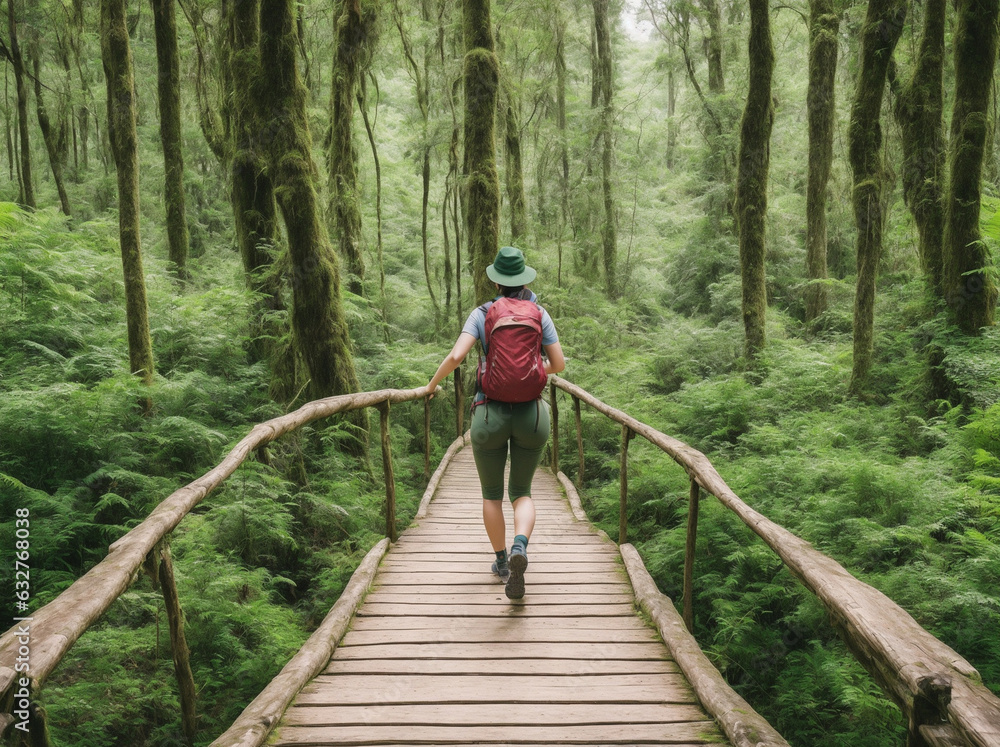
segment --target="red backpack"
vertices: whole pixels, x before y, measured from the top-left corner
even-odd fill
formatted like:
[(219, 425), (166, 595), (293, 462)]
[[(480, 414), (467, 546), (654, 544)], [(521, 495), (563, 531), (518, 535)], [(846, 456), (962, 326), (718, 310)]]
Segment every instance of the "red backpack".
[(487, 350), (485, 365), (480, 365), (478, 375), (479, 387), (488, 399), (508, 403), (520, 403), (538, 399), (546, 386), (547, 380), (542, 358), (542, 310), (534, 301), (505, 297), (480, 307), (486, 311), (485, 328), (485, 339)]

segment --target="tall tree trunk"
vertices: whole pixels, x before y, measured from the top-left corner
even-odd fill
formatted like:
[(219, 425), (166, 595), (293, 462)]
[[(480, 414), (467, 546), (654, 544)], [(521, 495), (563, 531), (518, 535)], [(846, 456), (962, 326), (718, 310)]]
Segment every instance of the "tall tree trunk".
[(708, 83), (709, 91), (715, 95), (725, 94), (725, 84), (723, 64), (723, 35), (721, 11), (719, 0), (702, 0), (710, 33), (705, 40), (705, 50), (708, 63)]
[[(362, 76), (357, 94), (358, 105), (361, 112), (372, 153), (376, 177), (376, 243), (379, 274), (379, 297), (386, 342), (389, 342), (388, 309), (385, 288), (385, 274), (383, 250), (382, 221), (382, 192), (381, 163), (373, 126), (368, 114), (368, 105), (367, 88), (364, 75)], [(371, 77), (376, 89), (376, 117), (378, 110), (379, 92), (377, 80), (372, 73)]]
[(464, 142), (468, 189), (467, 206), (467, 241), (475, 290), (476, 303), (482, 303), (495, 296), (494, 287), (484, 272), (495, 256), (499, 246), (500, 192), (496, 161), (495, 119), (497, 110), (499, 79), (499, 65), (495, 54), (490, 17), (490, 0), (463, 0), (465, 57), (464, 62), (465, 106)]
[(23, 58), (20, 49), (15, 11), (15, 0), (7, 0), (10, 41), (9, 51), (14, 70), (17, 98), (20, 156), (21, 166), (20, 170), (22, 183), (21, 187), (20, 202), (24, 207), (35, 208), (36, 204), (31, 173), (30, 142), (28, 131), (28, 106), (27, 101), (28, 95)]
[(360, 0), (340, 0), (335, 7), (334, 22), (334, 58), (331, 94), (331, 136), (328, 162), (330, 171), (330, 206), (329, 213), (340, 256), (344, 259), (348, 273), (348, 289), (356, 295), (363, 295), (365, 270), (361, 242), (361, 230), (362, 220), (357, 181), (357, 155), (353, 141), (353, 122), (354, 104), (364, 66), (363, 60), (375, 20), (373, 11), (370, 6), (363, 11)]
[(954, 39), (956, 86), (952, 117), (949, 165), (950, 175), (945, 217), (943, 265), (943, 291), (953, 320), (968, 334), (978, 334), (981, 328), (993, 324), (998, 292), (991, 273), (992, 259), (982, 240), (979, 228), (983, 158), (989, 125), (989, 105), (990, 95), (997, 55), (998, 0), (959, 0), (957, 5), (959, 17)]
[(604, 217), (601, 231), (606, 294), (611, 298), (616, 298), (620, 293), (618, 278), (616, 212), (612, 186), (614, 112), (613, 107), (613, 81), (608, 0), (594, 0), (594, 7), (601, 110), (600, 131), (602, 146), (602, 186)]
[(889, 63), (901, 33), (906, 13), (906, 0), (870, 0), (861, 37), (861, 57), (855, 96), (851, 111), (849, 156), (853, 174), (853, 206), (857, 228), (857, 284), (854, 308), (853, 333), (853, 366), (850, 387), (851, 394), (859, 395), (866, 387), (872, 359), (875, 291), (878, 268), (881, 254), (884, 217), (884, 171), (881, 152), (882, 139), (880, 114)]
[(311, 154), (311, 139), (306, 110), (307, 93), (299, 77), (296, 61), (297, 47), (294, 0), (262, 0), (260, 16), (260, 49), (261, 73), (254, 91), (259, 123), (268, 122), (271, 136), (268, 144), (269, 166), (275, 187), (275, 195), (286, 226), (291, 263), (293, 296), (292, 325), (299, 352), (305, 363), (310, 378), (309, 393), (314, 399), (358, 390), (349, 334), (341, 300), (339, 268), (322, 219), (314, 182), (315, 167)]
[(768, 0), (749, 0), (750, 14), (749, 59), (749, 88), (741, 126), (735, 206), (739, 232), (739, 247), (742, 282), (742, 309), (745, 331), (745, 357), (752, 366), (765, 345), (765, 322), (767, 303), (765, 276), (765, 235), (769, 165), (769, 146), (774, 116), (771, 89), (774, 61), (774, 53), (770, 29)]
[(461, 210), (462, 190), (459, 185), (459, 157), (460, 135), (461, 129), (458, 118), (458, 108), (456, 104), (461, 83), (461, 79), (456, 79), (452, 87), (450, 98), (450, 105), (452, 117), (452, 134), (449, 152), (449, 175), (451, 179), (451, 213), (453, 225), (455, 242), (455, 260), (456, 316), (459, 328), (464, 324), (462, 292), (462, 221)]
[(666, 160), (667, 169), (672, 171), (675, 166), (675, 154), (679, 131), (679, 124), (676, 118), (677, 84), (676, 77), (673, 68), (667, 70), (667, 92), (668, 96), (667, 107), (667, 137)]
[(177, 42), (175, 0), (152, 0), (157, 61), (160, 132), (164, 158), (165, 176), (166, 225), (168, 241), (168, 257), (172, 271), (182, 282), (188, 278), (187, 263), (189, 240), (186, 219), (183, 173), (184, 169), (181, 128), (179, 56)]
[[(274, 319), (286, 307), (281, 292), (281, 276), (274, 266), (279, 233), (273, 183), (267, 169), (266, 144), (259, 135), (254, 101), (245, 94), (253, 89), (259, 70), (259, 0), (227, 0), (223, 5), (223, 22), (225, 26), (225, 43), (219, 46), (223, 50), (222, 67), (225, 104), (222, 111), (222, 126), (229, 136), (216, 144), (223, 156), (228, 154), (232, 182), (231, 193), (236, 238), (248, 286), (259, 300), (251, 313), (250, 330), (250, 356), (253, 361), (270, 360), (272, 365), (271, 395), (280, 400), (291, 399), (295, 389), (294, 358), (290, 348), (280, 349), (277, 342), (286, 332)], [(199, 106), (203, 123), (208, 125), (207, 137), (220, 138), (212, 113), (204, 109), (204, 99)]]
[(71, 216), (69, 201), (63, 178), (62, 161), (57, 142), (57, 135), (53, 130), (43, 97), (43, 89), (40, 79), (40, 51), (36, 45), (31, 54), (33, 67), (33, 72), (37, 118), (46, 148), (62, 211), (67, 216)]
[[(9, 172), (9, 180), (14, 183), (15, 179), (20, 183), (20, 173), (15, 164), (15, 153), (11, 131), (11, 122), (8, 86), (8, 80), (5, 67), (5, 83), (4, 110), (5, 130)], [(17, 177), (15, 177), (15, 170), (17, 170)]]
[(927, 0), (924, 10), (924, 26), (918, 54), (912, 75), (899, 91), (894, 110), (896, 120), (902, 131), (903, 160), (901, 169), (904, 198), (914, 218), (919, 234), (919, 253), (923, 270), (935, 292), (941, 293), (942, 247), (944, 224), (944, 206), (943, 185), (946, 155), (943, 128), (943, 71), (947, 0)]
[[(429, 196), (431, 171), (430, 164), (431, 151), (429, 122), (430, 106), (429, 60), (430, 52), (428, 44), (424, 44), (422, 65), (416, 58), (409, 35), (406, 30), (400, 5), (397, 1), (394, 5), (394, 17), (403, 47), (404, 55), (414, 80), (418, 107), (422, 122), (421, 159), (421, 240), (424, 274), (429, 297), (434, 309), (436, 328), (440, 326), (440, 309), (434, 289), (430, 264), (428, 226)], [(428, 0), (421, 0), (421, 19), (427, 23), (430, 19), (430, 9)]]
[(101, 48), (107, 88), (108, 134), (117, 175), (119, 224), (126, 302), (126, 314), (129, 348), (130, 370), (148, 384), (155, 374), (148, 317), (148, 308), (140, 245), (139, 218), (139, 169), (133, 65), (126, 19), (125, 0), (101, 0)]
[(826, 215), (827, 189), (832, 165), (835, 116), (835, 77), (837, 64), (839, 19), (834, 0), (812, 0), (810, 6), (809, 78), (807, 96), (808, 127), (809, 133), (807, 201), (806, 262), (807, 278), (812, 282), (805, 290), (805, 320), (810, 323), (827, 309), (828, 299), (827, 289), (823, 283), (827, 278), (827, 220)]
[[(566, 98), (566, 88), (567, 70), (565, 54), (565, 38), (566, 20), (561, 8), (557, 7), (555, 22), (555, 63), (557, 79), (556, 95), (557, 99), (557, 125), (559, 132), (561, 216), (560, 234), (564, 231), (570, 217), (569, 202), (569, 153), (567, 127)], [(561, 241), (559, 262), (561, 267)]]
[(525, 196), (521, 150), (519, 107), (516, 95), (508, 84), (505, 97), (505, 177), (508, 200), (510, 207), (511, 231), (511, 240), (515, 245), (527, 234)]

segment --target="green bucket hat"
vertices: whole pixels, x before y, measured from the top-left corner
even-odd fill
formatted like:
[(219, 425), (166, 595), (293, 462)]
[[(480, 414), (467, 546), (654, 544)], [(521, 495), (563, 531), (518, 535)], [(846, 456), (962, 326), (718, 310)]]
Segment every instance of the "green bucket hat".
[(506, 287), (513, 287), (530, 284), (536, 277), (536, 270), (526, 265), (523, 252), (519, 249), (507, 246), (500, 249), (493, 264), (486, 268), (487, 277), (494, 282)]

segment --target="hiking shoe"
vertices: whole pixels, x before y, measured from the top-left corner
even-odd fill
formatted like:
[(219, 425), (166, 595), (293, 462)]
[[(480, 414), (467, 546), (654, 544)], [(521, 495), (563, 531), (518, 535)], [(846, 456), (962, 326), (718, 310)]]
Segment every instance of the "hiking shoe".
[(499, 576), (500, 582), (506, 584), (511, 575), (510, 572), (509, 564), (505, 564), (502, 569), (498, 568), (498, 564), (495, 560), (491, 567), (492, 574)]
[(511, 550), (508, 563), (509, 565), (510, 575), (505, 587), (505, 594), (510, 599), (519, 599), (523, 598), (525, 589), (524, 582), (524, 572), (528, 564), (528, 559), (525, 550), (519, 546), (515, 545)]

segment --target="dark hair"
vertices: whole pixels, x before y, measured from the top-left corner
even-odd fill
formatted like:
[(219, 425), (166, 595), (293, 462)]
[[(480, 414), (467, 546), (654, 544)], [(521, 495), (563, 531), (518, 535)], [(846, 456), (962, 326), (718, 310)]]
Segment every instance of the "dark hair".
[(500, 295), (510, 298), (511, 297), (515, 297), (519, 295), (524, 291), (525, 287), (524, 285), (514, 286), (503, 286), (499, 286)]

